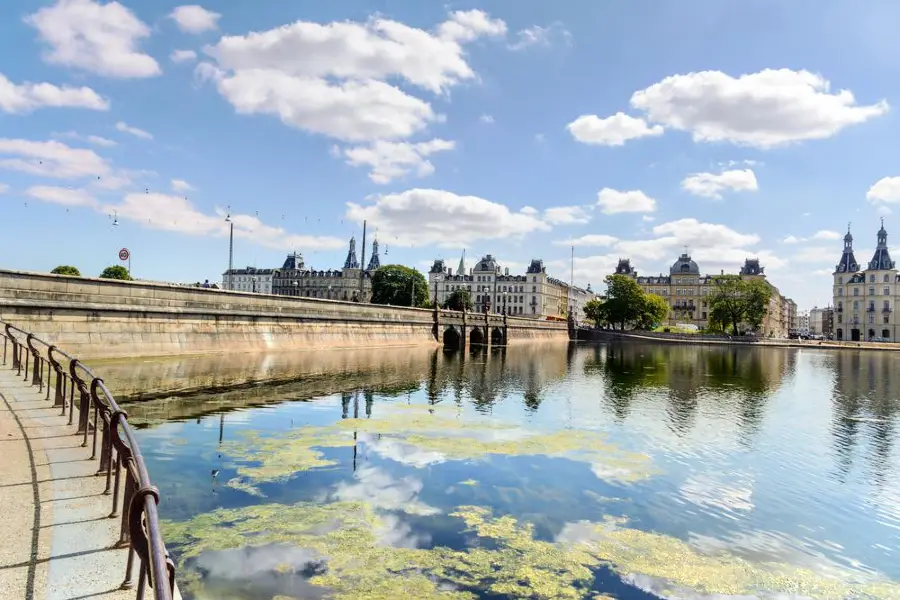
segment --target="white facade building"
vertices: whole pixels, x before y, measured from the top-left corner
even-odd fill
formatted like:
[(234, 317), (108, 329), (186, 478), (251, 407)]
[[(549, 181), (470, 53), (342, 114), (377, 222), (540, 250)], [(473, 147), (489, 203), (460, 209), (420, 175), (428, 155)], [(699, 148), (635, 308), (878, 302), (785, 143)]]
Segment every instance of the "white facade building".
[(464, 255), (460, 262), (457, 271), (447, 268), (443, 259), (436, 259), (429, 273), (430, 296), (442, 305), (457, 290), (463, 289), (469, 292), (476, 312), (491, 312), (495, 314), (506, 314), (517, 316), (546, 319), (566, 319), (571, 307), (577, 321), (584, 320), (583, 308), (586, 302), (595, 297), (592, 291), (574, 287), (547, 274), (542, 260), (533, 259), (524, 275), (510, 274), (508, 268), (502, 269), (490, 253), (476, 263), (475, 267), (466, 272)]
[(243, 269), (235, 269), (227, 271), (223, 275), (223, 289), (228, 290), (267, 294), (271, 294), (272, 292), (274, 269), (259, 269), (252, 267), (247, 267)]
[(890, 257), (887, 242), (887, 233), (882, 224), (877, 234), (877, 245), (872, 259), (865, 270), (861, 270), (855, 258), (852, 244), (853, 238), (849, 231), (844, 238), (843, 253), (833, 275), (834, 340), (872, 340), (897, 341), (900, 328), (893, 311), (900, 297), (900, 278), (894, 262)]

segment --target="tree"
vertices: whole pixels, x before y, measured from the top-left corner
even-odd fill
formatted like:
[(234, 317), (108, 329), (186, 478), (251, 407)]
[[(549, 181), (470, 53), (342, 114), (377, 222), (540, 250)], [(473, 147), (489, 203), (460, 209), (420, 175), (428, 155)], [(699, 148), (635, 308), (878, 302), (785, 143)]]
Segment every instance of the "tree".
[(473, 310), (473, 304), (471, 294), (467, 289), (458, 289), (453, 291), (444, 304), (442, 308), (458, 311), (466, 310), (469, 311)]
[(609, 323), (607, 312), (606, 302), (598, 298), (594, 298), (586, 302), (583, 308), (583, 312), (588, 320), (593, 321), (596, 328)]
[(746, 280), (737, 275), (722, 275), (714, 278), (714, 291), (708, 298), (710, 306), (710, 321), (721, 324), (724, 330), (726, 325), (731, 325), (733, 335), (738, 335), (739, 324), (744, 322), (752, 329), (758, 329), (761, 325), (767, 311), (769, 301), (771, 297), (771, 288), (767, 283), (761, 280)]
[(606, 315), (609, 323), (619, 325), (621, 329), (625, 329), (626, 324), (633, 323), (637, 321), (644, 307), (644, 293), (634, 279), (627, 275), (608, 275), (605, 279), (607, 287)]
[(125, 280), (129, 281), (133, 279), (126, 268), (120, 265), (107, 266), (101, 274), (100, 278), (108, 279)]
[(59, 265), (50, 272), (53, 274), (64, 275), (77, 276), (81, 276), (80, 271), (76, 267), (68, 265)]
[(669, 310), (668, 302), (663, 298), (657, 295), (644, 293), (643, 306), (640, 314), (636, 323), (637, 328), (641, 329), (650, 330), (656, 327), (667, 317)]
[(385, 265), (376, 270), (372, 277), (372, 304), (386, 304), (402, 306), (424, 306), (428, 298), (428, 285), (423, 275), (417, 270), (400, 265)]

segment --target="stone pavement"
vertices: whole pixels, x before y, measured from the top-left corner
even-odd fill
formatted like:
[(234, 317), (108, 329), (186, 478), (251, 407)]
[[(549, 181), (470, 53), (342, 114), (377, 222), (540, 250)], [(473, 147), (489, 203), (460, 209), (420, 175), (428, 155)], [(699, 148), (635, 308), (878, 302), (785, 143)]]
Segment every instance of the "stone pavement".
[[(7, 600), (76, 600), (83, 599), (114, 600), (135, 598), (136, 589), (122, 590), (128, 550), (114, 547), (119, 538), (121, 517), (110, 518), (112, 495), (103, 495), (106, 477), (96, 476), (99, 460), (89, 460), (91, 448), (81, 446), (82, 436), (75, 436), (76, 425), (68, 425), (68, 421), (37, 386), (31, 386), (5, 364), (0, 367), (0, 598)], [(138, 580), (139, 561), (136, 557), (132, 581)]]

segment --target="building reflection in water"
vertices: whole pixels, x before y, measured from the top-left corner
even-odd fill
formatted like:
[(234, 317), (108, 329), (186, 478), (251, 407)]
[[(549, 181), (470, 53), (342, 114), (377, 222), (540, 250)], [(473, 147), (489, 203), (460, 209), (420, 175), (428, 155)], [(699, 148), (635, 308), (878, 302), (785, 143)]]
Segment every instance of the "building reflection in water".
[[(900, 386), (900, 354), (851, 351), (799, 351), (795, 349), (624, 343), (603, 345), (541, 344), (467, 353), (454, 353), (422, 348), (231, 357), (223, 359), (148, 361), (128, 369), (127, 365), (105, 364), (103, 374), (119, 388), (136, 391), (131, 397), (157, 397), (128, 405), (129, 419), (139, 425), (196, 418), (254, 406), (339, 395), (342, 418), (372, 418), (380, 401), (414, 400), (434, 406), (446, 402), (492, 415), (500, 402), (519, 403), (528, 414), (571, 421), (593, 420), (602, 427), (605, 410), (620, 427), (632, 426), (633, 418), (654, 419), (679, 439), (697, 429), (701, 414), (732, 423), (738, 443), (751, 446), (761, 430), (774, 398), (783, 391), (799, 400), (804, 392), (791, 381), (832, 381), (830, 429), (838, 479), (850, 476), (856, 456), (864, 456), (867, 475), (882, 483), (888, 476)], [(228, 418), (220, 416), (218, 439), (227, 438)], [(551, 407), (543, 406), (550, 397), (554, 400)]]

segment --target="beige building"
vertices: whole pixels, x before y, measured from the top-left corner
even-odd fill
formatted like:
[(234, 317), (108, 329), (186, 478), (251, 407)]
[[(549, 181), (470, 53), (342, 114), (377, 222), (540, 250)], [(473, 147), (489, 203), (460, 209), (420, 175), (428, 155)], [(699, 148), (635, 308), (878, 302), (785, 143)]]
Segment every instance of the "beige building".
[(461, 258), (456, 272), (447, 267), (443, 259), (435, 260), (429, 272), (430, 295), (442, 305), (456, 291), (461, 289), (469, 291), (476, 311), (504, 314), (504, 306), (508, 315), (538, 318), (566, 319), (571, 308), (577, 321), (584, 320), (583, 306), (586, 302), (595, 297), (591, 290), (574, 287), (547, 274), (542, 260), (533, 258), (524, 275), (510, 274), (509, 269), (501, 267), (493, 256), (489, 254), (478, 261), (473, 269), (466, 271), (465, 256)]
[(337, 300), (369, 302), (372, 293), (371, 276), (380, 267), (379, 247), (377, 239), (372, 243), (372, 254), (366, 269), (362, 270), (357, 258), (355, 238), (351, 238), (347, 257), (343, 269), (316, 270), (305, 266), (302, 255), (298, 253), (289, 254), (281, 268), (273, 270), (272, 281), (272, 293), (279, 295), (320, 298)]
[(865, 340), (894, 341), (898, 339), (898, 323), (893, 310), (900, 294), (900, 278), (894, 262), (890, 257), (887, 241), (887, 233), (882, 224), (877, 234), (877, 243), (875, 251), (865, 270), (861, 270), (855, 258), (853, 248), (853, 238), (849, 230), (844, 239), (843, 253), (833, 275), (834, 339), (856, 341)]
[[(698, 265), (688, 253), (682, 253), (670, 268), (669, 275), (640, 276), (632, 267), (629, 259), (620, 259), (615, 273), (634, 277), (644, 292), (657, 295), (665, 299), (671, 309), (667, 321), (669, 326), (684, 325), (693, 325), (701, 329), (708, 327), (710, 307), (707, 298), (714, 288), (715, 276), (702, 274)], [(792, 301), (783, 297), (777, 288), (767, 280), (764, 269), (756, 258), (747, 258), (739, 273), (743, 279), (761, 279), (769, 285), (772, 291), (768, 309), (761, 328), (763, 334), (770, 337), (787, 337), (792, 316), (796, 314), (796, 304), (791, 308)]]

